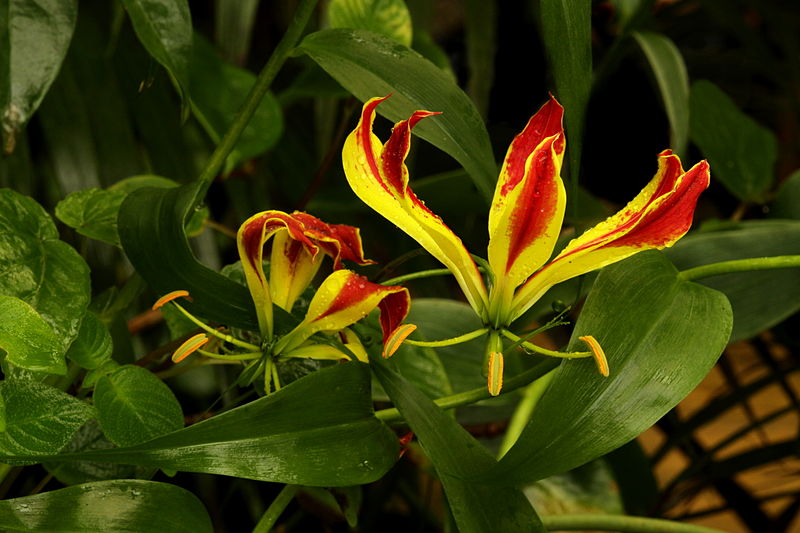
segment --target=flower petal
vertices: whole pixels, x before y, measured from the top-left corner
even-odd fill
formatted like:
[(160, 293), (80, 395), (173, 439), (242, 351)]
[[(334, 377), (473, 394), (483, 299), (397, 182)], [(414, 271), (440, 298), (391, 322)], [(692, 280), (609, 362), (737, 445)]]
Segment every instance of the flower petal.
[(303, 233), (303, 225), (289, 214), (279, 211), (265, 211), (252, 216), (241, 225), (237, 234), (237, 245), (248, 287), (255, 304), (259, 324), (262, 335), (268, 338), (272, 337), (272, 303), (269, 285), (263, 270), (263, 245), (275, 232), (286, 229), (290, 237), (304, 244), (313, 258), (319, 249)]
[(304, 242), (291, 238), (288, 230), (278, 230), (275, 234), (270, 259), (270, 269), (269, 286), (272, 302), (283, 309), (290, 312), (294, 303), (312, 281), (322, 262), (320, 256), (313, 256)]
[(683, 171), (679, 158), (667, 149), (659, 155), (659, 171), (643, 191), (622, 210), (570, 242), (560, 254), (525, 283), (514, 298), (514, 317), (518, 317), (534, 303), (552, 285), (621, 260), (643, 250), (660, 249), (671, 246), (690, 229), (699, 194), (708, 187), (710, 178), (709, 165), (705, 160), (698, 163), (688, 171)]
[(565, 148), (562, 123), (563, 109), (551, 95), (550, 100), (531, 118), (525, 128), (512, 142), (505, 158), (493, 199), (489, 217), (489, 234), (488, 259), (496, 280), (503, 278), (515, 288), (546, 262), (552, 253), (563, 221), (566, 199), (563, 183), (559, 175)]
[(388, 141), (382, 146), (380, 141), (372, 132), (376, 106), (386, 98), (373, 98), (364, 105), (358, 127), (347, 137), (343, 152), (343, 163), (346, 176), (351, 187), (359, 198), (414, 239), (452, 272), (472, 307), (481, 315), (486, 307), (486, 289), (477, 267), (461, 241), (443, 222), (439, 217), (430, 211), (408, 186), (408, 172), (404, 162), (409, 149), (411, 130), (419, 120), (437, 113), (417, 111), (407, 120), (396, 124)]
[(375, 261), (365, 259), (359, 228), (342, 224), (328, 224), (310, 214), (296, 211), (292, 215), (294, 219), (303, 223), (305, 235), (334, 260), (334, 270), (343, 268), (342, 260), (349, 260), (362, 265), (375, 264)]
[(385, 339), (407, 315), (410, 304), (410, 297), (407, 288), (396, 286), (385, 286), (370, 282), (366, 278), (348, 270), (338, 270), (329, 275), (320, 286), (312, 300), (305, 318), (297, 327), (281, 339), (275, 349), (277, 354), (292, 350), (313, 334), (322, 331), (335, 331), (343, 329), (363, 318), (377, 307), (382, 311), (380, 319)]

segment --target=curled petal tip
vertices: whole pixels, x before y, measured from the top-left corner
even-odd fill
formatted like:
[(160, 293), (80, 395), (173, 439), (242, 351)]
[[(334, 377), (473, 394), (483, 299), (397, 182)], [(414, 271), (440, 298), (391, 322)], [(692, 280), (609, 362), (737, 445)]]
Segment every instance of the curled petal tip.
[(417, 329), (417, 326), (413, 324), (402, 324), (394, 329), (388, 336), (383, 348), (382, 355), (384, 359), (391, 357), (400, 347), (406, 338)]
[(185, 290), (175, 290), (163, 296), (156, 301), (152, 306), (152, 310), (156, 310), (162, 307), (167, 303), (181, 297), (184, 297), (190, 300), (189, 292)]
[(597, 340), (592, 335), (578, 337), (580, 340), (587, 344), (592, 352), (595, 362), (601, 375), (605, 377), (608, 377), (610, 373), (609, 366), (605, 353)]
[(210, 338), (204, 333), (200, 333), (191, 337), (187, 340), (177, 349), (175, 351), (172, 356), (172, 361), (177, 364), (209, 342)]

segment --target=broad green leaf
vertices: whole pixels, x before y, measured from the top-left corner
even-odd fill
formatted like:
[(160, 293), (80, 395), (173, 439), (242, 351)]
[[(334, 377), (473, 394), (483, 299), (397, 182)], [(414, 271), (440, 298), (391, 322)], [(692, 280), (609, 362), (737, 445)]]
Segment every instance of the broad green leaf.
[(328, 19), (331, 28), (345, 28), (366, 30), (386, 36), (406, 46), (410, 46), (412, 41), (412, 23), (410, 14), (403, 0), (331, 0), (328, 6)]
[(729, 191), (743, 201), (761, 202), (774, 180), (774, 167), (777, 156), (777, 143), (773, 133), (742, 112), (729, 96), (709, 81), (698, 81), (692, 85), (690, 99), (690, 137), (711, 164), (712, 176), (719, 180)]
[[(192, 83), (192, 111), (213, 142), (218, 143), (236, 116), (256, 80), (256, 76), (247, 70), (225, 63), (220, 59), (214, 47), (200, 36), (196, 36), (190, 71)], [(243, 162), (264, 152), (275, 144), (281, 136), (283, 128), (283, 118), (281, 109), (272, 93), (267, 93), (250, 119), (231, 153), (227, 158), (224, 171), (229, 172)]]
[(604, 269), (598, 277), (576, 324), (568, 349), (572, 351), (587, 349), (579, 336), (593, 335), (605, 350), (610, 366), (610, 377), (601, 376), (591, 359), (568, 360), (563, 362), (519, 439), (493, 470), (479, 477), (484, 482), (520, 483), (529, 482), (573, 469), (630, 441), (655, 422), (689, 393), (706, 375), (727, 343), (732, 323), (730, 307), (724, 295), (701, 285), (679, 280), (675, 269), (661, 253), (646, 252)]
[(380, 382), (415, 434), (433, 464), (445, 490), (449, 505), (461, 533), (482, 533), (490, 531), (501, 531), (505, 533), (545, 531), (535, 511), (520, 491), (511, 485), (490, 486), (472, 482), (468, 477), (497, 465), (490, 453), (451, 417), (434, 404), (427, 396), (390, 368), (390, 362), (375, 357), (372, 361), (373, 369)]
[(119, 246), (119, 240), (116, 229), (116, 220), (120, 206), (126, 195), (125, 191), (117, 190), (104, 190), (96, 188), (90, 188), (71, 193), (58, 203), (55, 210), (55, 214), (57, 218), (84, 236), (113, 245)]
[[(746, 339), (779, 323), (786, 318), (800, 310), (800, 268), (734, 273), (698, 280), (702, 284), (720, 291), (728, 297), (733, 311), (733, 326), (730, 342)], [(711, 263), (736, 259), (800, 254), (800, 221), (776, 220), (772, 221), (746, 221), (727, 229), (699, 232), (688, 235), (667, 252), (667, 256), (681, 270)]]
[(9, 460), (14, 456), (55, 454), (64, 447), (79, 428), (94, 415), (94, 410), (90, 405), (54, 388), (37, 382), (26, 380), (6, 380), (0, 383), (0, 389), (6, 408), (6, 428), (0, 435), (0, 453)]
[(600, 513), (621, 514), (623, 510), (619, 492), (614, 479), (609, 468), (603, 460), (596, 460), (571, 471), (546, 478), (523, 488), (524, 493), (537, 511), (543, 515), (590, 513)]
[(64, 352), (77, 334), (90, 298), (89, 268), (77, 252), (67, 244), (58, 240), (58, 234), (52, 221), (43, 208), (32, 199), (8, 189), (0, 189), (0, 273), (0, 294), (17, 297), (31, 305), (53, 329)]
[(64, 360), (62, 344), (48, 324), (29, 304), (15, 297), (0, 295), (0, 347), (6, 354), (6, 360), (16, 366), (30, 370), (62, 375), (66, 374), (66, 365)]
[(564, 107), (570, 175), (570, 189), (574, 198), (578, 185), (585, 115), (591, 90), (592, 80), (591, 19), (591, 0), (541, 0), (539, 8), (542, 38), (555, 85), (556, 96)]
[(442, 112), (440, 116), (433, 117), (419, 123), (414, 132), (450, 155), (465, 168), (487, 201), (492, 197), (497, 177), (497, 169), (485, 125), (471, 101), (447, 74), (414, 51), (388, 38), (369, 32), (347, 29), (332, 29), (317, 32), (307, 36), (300, 45), (300, 49), (306, 53), (350, 92), (363, 101), (376, 96), (393, 95), (378, 107), (378, 112), (394, 121), (406, 120), (415, 110), (423, 109)]
[(494, 77), (494, 58), (496, 51), (497, 9), (496, 0), (468, 0), (465, 5), (466, 9), (466, 25), (467, 53), (470, 72), (467, 91), (475, 104), (482, 117), (486, 117), (488, 113), (489, 99)]
[(189, 66), (192, 52), (193, 36), (191, 16), (187, 0), (122, 0), (137, 36), (139, 40), (151, 56), (169, 72), (176, 84), (183, 101), (187, 105), (190, 98), (190, 85)]
[(770, 218), (800, 219), (800, 170), (796, 170), (783, 182), (777, 192), (773, 201), (770, 205), (768, 214)]
[(192, 313), (234, 327), (257, 330), (257, 322), (251, 297), (247, 288), (214, 271), (198, 262), (190, 248), (182, 224), (191, 214), (191, 206), (198, 184), (194, 183), (171, 189), (155, 188), (142, 188), (130, 194), (121, 205), (118, 223), (118, 229), (122, 246), (138, 273), (161, 295), (180, 289), (189, 290), (194, 302), (186, 302), (185, 307)]
[(204, 506), (193, 494), (180, 487), (165, 483), (137, 480), (115, 480), (88, 483), (35, 495), (0, 501), (0, 527), (5, 531), (31, 531), (61, 533), (76, 533), (138, 532), (157, 531), (161, 533), (213, 533), (212, 523)]
[(417, 28), (414, 32), (414, 36), (412, 44), (412, 48), (432, 63), (441, 69), (456, 82), (457, 80), (448, 56), (444, 49), (436, 42), (428, 31)]
[(646, 57), (651, 68), (659, 89), (670, 126), (670, 140), (671, 148), (681, 156), (685, 156), (689, 133), (689, 82), (685, 64), (681, 54), (671, 39), (661, 34), (650, 32), (634, 32), (633, 35)]
[(133, 446), (150, 440), (183, 427), (183, 414), (180, 405), (169, 387), (149, 371), (141, 367), (130, 365), (125, 365), (112, 373), (99, 379), (96, 385), (93, 398), (100, 424), (106, 437), (119, 446)]
[(42, 0), (32, 3), (27, 0), (5, 0), (0, 7), (0, 38), (2, 42), (0, 57), (0, 85), (4, 86), (0, 91), (0, 120), (2, 124), (3, 147), (6, 154), (14, 150), (16, 134), (36, 111), (56, 76), (68, 49), (77, 18), (77, 0)]
[(172, 470), (218, 474), (258, 480), (314, 486), (347, 486), (371, 482), (383, 476), (396, 461), (399, 451), (397, 436), (374, 416), (371, 404), (369, 366), (352, 362), (321, 370), (289, 384), (277, 392), (194, 425), (133, 447), (45, 457), (0, 457), (0, 460), (95, 461), (140, 465)]

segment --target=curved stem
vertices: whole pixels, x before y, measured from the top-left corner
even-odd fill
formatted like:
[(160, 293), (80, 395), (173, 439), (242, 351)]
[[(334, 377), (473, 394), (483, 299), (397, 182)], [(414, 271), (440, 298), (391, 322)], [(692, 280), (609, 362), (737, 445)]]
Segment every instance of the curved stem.
[(520, 337), (505, 329), (500, 330), (502, 335), (511, 340), (518, 343), (526, 349), (542, 355), (566, 359), (572, 359), (589, 357), (593, 355), (592, 351), (584, 352), (562, 352), (546, 349), (529, 342), (523, 341)]
[[(551, 371), (561, 363), (554, 359), (544, 359), (531, 368), (515, 376), (505, 380), (501, 395), (505, 394), (530, 383)], [(440, 408), (447, 409), (472, 404), (485, 399), (492, 398), (486, 386), (477, 388), (433, 400)], [(404, 419), (396, 408), (389, 408), (374, 412), (377, 418), (387, 423), (399, 422)]]
[(723, 533), (718, 530), (696, 525), (676, 522), (660, 519), (619, 515), (597, 514), (577, 514), (575, 515), (563, 515), (541, 516), (542, 523), (547, 531), (582, 531), (586, 530), (599, 531), (612, 531), (624, 533)]
[(234, 345), (251, 351), (252, 352), (260, 352), (260, 347), (235, 338), (230, 335), (220, 333), (220, 332), (215, 329), (210, 327), (195, 317), (174, 301), (172, 303), (182, 314), (199, 327), (211, 335), (217, 338)]
[(219, 171), (270, 87), (272, 82), (288, 57), (299, 39), (317, 3), (317, 0), (301, 0), (286, 32), (258, 76), (244, 103), (210, 158), (197, 180), (202, 184), (196, 192), (193, 204), (198, 205), (202, 202), (211, 183)]
[(435, 341), (422, 341), (407, 339), (403, 341), (404, 343), (416, 346), (436, 348), (437, 347), (443, 347), (455, 345), (469, 341), (484, 335), (488, 330), (488, 328), (483, 328), (452, 338)]
[(252, 352), (236, 354), (229, 354), (231, 355), (213, 353), (202, 349), (198, 349), (197, 352), (206, 357), (213, 359), (229, 361), (244, 361), (257, 359), (264, 356), (262, 352)]
[(691, 268), (680, 272), (679, 275), (680, 279), (688, 281), (725, 274), (738, 272), (800, 267), (800, 255), (787, 255), (781, 256), (741, 259), (726, 261)]
[(252, 531), (252, 533), (268, 533), (276, 523), (279, 517), (300, 489), (299, 485), (291, 485), (287, 484), (272, 502)]

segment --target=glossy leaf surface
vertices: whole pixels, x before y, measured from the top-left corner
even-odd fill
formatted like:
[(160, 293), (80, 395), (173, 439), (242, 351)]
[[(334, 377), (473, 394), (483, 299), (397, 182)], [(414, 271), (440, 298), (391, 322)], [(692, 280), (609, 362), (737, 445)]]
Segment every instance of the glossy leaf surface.
[(538, 517), (528, 501), (518, 489), (508, 485), (499, 487), (479, 484), (467, 479), (478, 472), (485, 471), (496, 464), (490, 453), (451, 417), (434, 404), (428, 397), (391, 369), (389, 362), (375, 358), (372, 362), (376, 376), (419, 440), (425, 452), (431, 460), (444, 487), (450, 508), (461, 533), (481, 533), (489, 531), (516, 532), (541, 532), (545, 531)]
[[(702, 284), (724, 293), (730, 301), (733, 312), (733, 327), (730, 342), (746, 339), (780, 322), (800, 309), (800, 268), (733, 273), (697, 280)], [(800, 255), (800, 222), (787, 220), (768, 221), (745, 221), (727, 229), (698, 232), (688, 236), (667, 252), (667, 256), (680, 270), (727, 260), (784, 255)]]
[(87, 311), (84, 316), (78, 335), (67, 352), (67, 358), (86, 369), (95, 369), (110, 360), (113, 349), (111, 336), (106, 326), (94, 313)]
[(743, 201), (762, 201), (766, 192), (774, 181), (774, 167), (777, 155), (777, 143), (773, 133), (741, 111), (730, 97), (715, 85), (707, 81), (698, 81), (692, 85), (690, 99), (690, 129), (691, 139), (708, 159), (713, 170), (712, 174), (733, 194)]
[(586, 349), (579, 336), (593, 335), (605, 350), (611, 370), (610, 378), (601, 376), (590, 359), (567, 360), (561, 364), (554, 378), (516, 444), (482, 480), (509, 483), (529, 482), (572, 469), (621, 446), (637, 436), (686, 396), (706, 376), (728, 341), (732, 322), (730, 307), (724, 295), (701, 285), (679, 280), (675, 269), (661, 253), (645, 252), (601, 271), (576, 324), (568, 349), (572, 351)]
[(66, 373), (66, 366), (63, 355), (62, 344), (48, 324), (30, 305), (16, 297), (0, 295), (0, 347), (5, 353), (5, 359), (16, 366), (30, 370), (62, 375)]
[(100, 378), (96, 385), (93, 397), (98, 413), (98, 418), (104, 433), (111, 441), (120, 446), (132, 446), (176, 430), (183, 427), (183, 414), (180, 405), (169, 387), (149, 371), (137, 366), (125, 365), (107, 376)]
[(78, 429), (94, 415), (94, 410), (90, 405), (52, 387), (37, 382), (26, 380), (7, 380), (0, 383), (0, 389), (6, 409), (6, 428), (0, 435), (0, 454), (8, 458), (12, 456), (54, 454), (63, 448)]
[(0, 501), (0, 527), (5, 531), (41, 531), (70, 533), (79, 531), (88, 533), (158, 531), (162, 533), (212, 533), (213, 529), (210, 518), (202, 503), (191, 493), (179, 487), (165, 483), (136, 480), (115, 480), (89, 483), (30, 496)]
[(688, 76), (683, 58), (672, 40), (661, 34), (650, 32), (634, 32), (633, 35), (646, 57), (655, 78), (670, 125), (670, 148), (681, 156), (685, 155), (689, 133), (689, 87)]
[(367, 483), (382, 477), (398, 458), (399, 446), (396, 435), (373, 415), (370, 393), (369, 367), (360, 363), (345, 363), (315, 372), (286, 386), (277, 392), (189, 427), (133, 447), (48, 457), (24, 458), (52, 462), (87, 460), (141, 465), (173, 470), (218, 474), (265, 481), (316, 486), (345, 486)]
[(0, 8), (0, 40), (0, 49), (0, 86), (0, 115), (4, 151), (10, 152), (14, 150), (16, 134), (35, 112), (57, 75), (70, 43), (77, 17), (77, 0), (43, 0), (36, 2), (24, 0), (6, 0)]
[(378, 108), (380, 113), (395, 122), (406, 119), (417, 109), (442, 112), (440, 116), (421, 122), (413, 131), (420, 136), (455, 158), (469, 173), (478, 188), (487, 199), (491, 199), (497, 177), (497, 169), (486, 129), (479, 114), (470, 100), (447, 74), (414, 51), (388, 38), (369, 32), (346, 29), (333, 29), (313, 33), (302, 41), (300, 48), (356, 97), (364, 101), (376, 96), (393, 95)]

